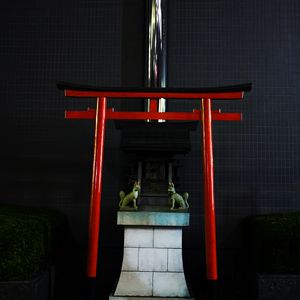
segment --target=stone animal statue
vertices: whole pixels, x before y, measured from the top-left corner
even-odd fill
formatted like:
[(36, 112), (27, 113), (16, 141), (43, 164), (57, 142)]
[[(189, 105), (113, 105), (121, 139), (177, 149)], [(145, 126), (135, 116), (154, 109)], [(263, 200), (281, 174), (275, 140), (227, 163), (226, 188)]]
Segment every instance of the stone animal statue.
[(139, 195), (141, 187), (140, 188), (140, 183), (136, 181), (137, 182), (134, 182), (133, 190), (128, 194), (126, 196), (124, 191), (120, 191), (120, 199), (119, 206), (120, 210), (137, 210), (138, 208), (137, 203), (137, 199)]
[(171, 203), (171, 207), (170, 210), (179, 209), (183, 209), (187, 210), (189, 207), (187, 200), (189, 196), (190, 195), (186, 192), (185, 192), (182, 197), (180, 194), (176, 193), (174, 185), (172, 182), (169, 182), (168, 189), (169, 198)]

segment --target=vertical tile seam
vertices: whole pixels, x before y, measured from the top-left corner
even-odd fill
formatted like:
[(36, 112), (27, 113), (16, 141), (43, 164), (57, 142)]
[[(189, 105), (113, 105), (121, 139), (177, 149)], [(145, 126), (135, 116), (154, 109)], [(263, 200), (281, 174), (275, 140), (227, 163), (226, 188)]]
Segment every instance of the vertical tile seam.
[(154, 294), (153, 289), (154, 291), (154, 271), (152, 271), (152, 284), (151, 293), (152, 297)]
[(152, 226), (152, 248), (156, 248), (154, 246), (154, 235), (155, 227)]
[(169, 272), (169, 248), (167, 248), (167, 272)]
[(137, 270), (139, 273), (140, 269), (140, 247), (138, 247), (138, 261)]

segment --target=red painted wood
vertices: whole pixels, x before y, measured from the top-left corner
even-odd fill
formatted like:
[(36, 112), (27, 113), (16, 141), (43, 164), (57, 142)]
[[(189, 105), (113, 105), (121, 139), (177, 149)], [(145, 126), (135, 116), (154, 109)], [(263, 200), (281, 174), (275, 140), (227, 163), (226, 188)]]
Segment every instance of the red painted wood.
[[(106, 113), (106, 119), (113, 120), (154, 120), (165, 119), (163, 120), (200, 121), (202, 118), (200, 110), (195, 110), (192, 112), (168, 112), (164, 113), (154, 112), (116, 112), (109, 108)], [(65, 119), (94, 119), (96, 115), (95, 110), (91, 109), (87, 111), (65, 111)], [(239, 113), (222, 113), (218, 111), (212, 111), (212, 120), (225, 121), (238, 121), (242, 119), (242, 115)]]
[(115, 98), (146, 98), (157, 99), (161, 98), (174, 99), (196, 99), (198, 100), (204, 98), (217, 99), (221, 100), (238, 99), (242, 99), (244, 94), (245, 93), (240, 91), (236, 92), (232, 92), (198, 93), (191, 93), (183, 92), (179, 93), (179, 92), (175, 93), (167, 92), (124, 92), (102, 91), (87, 91), (69, 90), (65, 90), (65, 96), (70, 97), (96, 98), (100, 97)]
[(156, 99), (151, 99), (150, 102), (150, 112), (157, 112), (158, 110), (158, 100)]
[(168, 112), (164, 113), (154, 112), (118, 112), (108, 111), (107, 114), (107, 119), (118, 120), (157, 120), (161, 119), (168, 120), (192, 120), (199, 121), (201, 116), (200, 113), (196, 112)]
[(217, 280), (218, 276), (217, 271), (217, 262), (216, 239), (215, 214), (214, 201), (214, 177), (213, 154), (212, 127), (211, 99), (202, 99), (202, 116), (203, 144), (203, 156), (204, 178), (204, 199), (205, 221), (205, 234), (206, 256), (207, 275), (207, 279), (212, 280)]
[(100, 219), (101, 203), (102, 181), (103, 154), (104, 150), (105, 120), (106, 122), (106, 97), (98, 98), (97, 99), (96, 117), (95, 128), (94, 153), (92, 184), (89, 217), (88, 247), (87, 268), (86, 273), (87, 277), (96, 277), (97, 269), (98, 248)]

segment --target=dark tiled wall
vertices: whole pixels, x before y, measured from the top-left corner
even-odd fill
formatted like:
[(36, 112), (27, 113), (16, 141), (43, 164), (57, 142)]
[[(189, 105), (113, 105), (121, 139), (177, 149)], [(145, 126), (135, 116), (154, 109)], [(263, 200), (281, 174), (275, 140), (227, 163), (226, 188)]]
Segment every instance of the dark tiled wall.
[[(84, 276), (85, 248), (87, 241), (87, 226), (90, 191), (90, 183), (92, 168), (93, 122), (86, 120), (64, 120), (64, 109), (84, 109), (95, 106), (94, 101), (86, 99), (81, 100), (64, 98), (63, 93), (56, 88), (56, 82), (60, 80), (106, 86), (120, 85), (121, 75), (121, 26), (122, 6), (120, 0), (33, 1), (1, 1), (0, 18), (1, 26), (0, 67), (1, 119), (1, 186), (0, 190), (1, 202), (57, 208), (68, 216), (77, 246), (72, 249), (73, 261), (65, 279), (74, 277), (71, 287), (64, 283), (75, 298), (81, 293), (77, 289), (83, 285), (77, 281)], [(115, 280), (114, 265), (118, 266), (122, 257), (119, 250), (105, 250), (106, 245), (122, 247), (122, 231), (117, 228), (115, 212), (117, 208), (119, 185), (119, 136), (112, 124), (108, 124), (105, 150), (104, 183), (102, 213), (102, 224), (113, 224), (113, 235), (108, 227), (103, 225), (101, 252), (101, 265), (111, 268), (104, 278), (111, 281)], [(65, 296), (61, 298), (71, 299), (71, 295)], [(116, 101), (112, 105), (119, 106)]]
[[(225, 1), (176, 1), (171, 1), (169, 21), (169, 86), (180, 87), (214, 86), (247, 82), (253, 82), (253, 90), (246, 95), (242, 102), (227, 101), (215, 103), (214, 108), (220, 108), (225, 112), (243, 112), (243, 122), (215, 122), (213, 126), (215, 165), (215, 196), (218, 237), (220, 272), (234, 273), (238, 255), (232, 248), (238, 248), (240, 241), (239, 223), (242, 218), (248, 215), (275, 212), (281, 212), (299, 210), (300, 182), (299, 160), (300, 146), (299, 100), (300, 64), (300, 5), (298, 1), (239, 1), (235, 0)], [(194, 247), (196, 235), (202, 235), (203, 217), (201, 174), (201, 127), (193, 136), (193, 151), (186, 157), (183, 171), (184, 177), (183, 187), (190, 192), (190, 202), (194, 209), (191, 218), (192, 226), (187, 230), (186, 247)], [(184, 109), (183, 103), (173, 103), (169, 109)]]
[[(72, 222), (78, 223), (77, 234), (82, 238), (85, 234), (86, 217), (89, 199), (93, 136), (93, 123), (89, 121), (68, 121), (64, 119), (64, 109), (85, 109), (89, 106), (94, 107), (94, 100), (64, 98), (63, 93), (56, 88), (56, 82), (60, 80), (109, 86), (120, 85), (121, 47), (121, 1), (25, 1), (14, 1), (6, 2), (5, 9), (1, 9), (1, 80), (0, 84), (2, 106), (1, 110), (5, 121), (2, 128), (5, 139), (1, 147), (4, 151), (1, 173), (8, 183), (1, 192), (5, 194), (1, 200), (34, 205), (57, 207), (70, 214)], [(113, 126), (108, 125), (106, 150), (108, 159), (106, 179), (115, 177), (118, 169), (115, 165), (118, 160), (117, 149), (118, 135), (114, 133)], [(105, 193), (111, 189), (106, 187)], [(84, 219), (84, 225), (80, 224)]]
[[(224, 111), (242, 111), (244, 118), (242, 122), (214, 122), (216, 199), (217, 213), (221, 218), (240, 217), (248, 214), (295, 210), (300, 208), (298, 200), (300, 191), (299, 180), (299, 123), (298, 119), (299, 107), (298, 101), (300, 72), (299, 71), (299, 23), (300, 7), (297, 1), (172, 1), (170, 8), (170, 19), (169, 68), (169, 86), (213, 86), (249, 82), (253, 82), (253, 89), (242, 102), (224, 101), (215, 104), (215, 108), (220, 108)], [(193, 152), (187, 160), (187, 165), (191, 166), (185, 168), (186, 179), (192, 191), (199, 192), (190, 181), (194, 182), (194, 163), (200, 164), (198, 154), (201, 145), (196, 132)], [(183, 108), (178, 103), (177, 108)]]

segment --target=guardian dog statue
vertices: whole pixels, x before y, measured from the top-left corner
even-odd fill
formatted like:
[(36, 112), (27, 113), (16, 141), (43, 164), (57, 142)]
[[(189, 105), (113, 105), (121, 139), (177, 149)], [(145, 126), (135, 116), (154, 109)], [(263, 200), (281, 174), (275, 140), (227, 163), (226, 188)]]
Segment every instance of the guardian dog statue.
[(182, 197), (180, 194), (176, 193), (174, 185), (172, 182), (169, 182), (168, 189), (169, 198), (171, 203), (171, 207), (170, 210), (187, 210), (189, 207), (187, 200), (189, 196), (190, 195), (186, 192), (185, 192)]
[(140, 191), (141, 187), (140, 188), (140, 183), (136, 181), (135, 183), (134, 181), (133, 191), (128, 194), (126, 196), (124, 191), (120, 191), (120, 199), (119, 206), (120, 210), (137, 210), (138, 208), (137, 203), (137, 199), (139, 196)]

